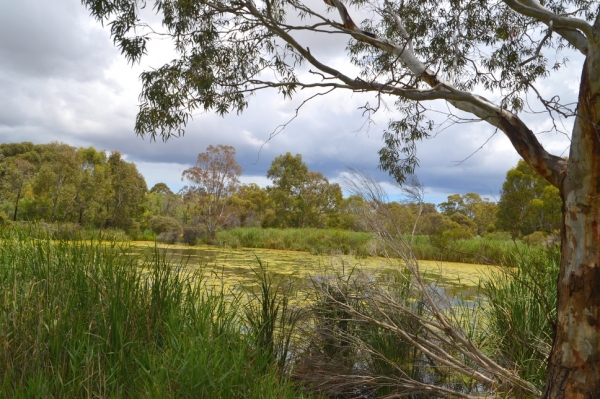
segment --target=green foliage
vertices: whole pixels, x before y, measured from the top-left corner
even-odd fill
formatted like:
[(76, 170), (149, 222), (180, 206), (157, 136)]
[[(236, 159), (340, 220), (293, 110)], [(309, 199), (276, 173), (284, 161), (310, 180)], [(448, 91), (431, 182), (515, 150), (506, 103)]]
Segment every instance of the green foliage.
[(492, 274), (482, 288), (489, 299), (487, 316), (490, 329), (489, 334), (495, 338), (490, 342), (502, 364), (509, 368), (518, 370), (523, 377), (541, 389), (545, 384), (546, 364), (552, 342), (554, 326), (556, 322), (556, 306), (557, 278), (560, 262), (560, 253), (556, 248), (542, 251), (534, 251), (521, 248), (520, 252), (514, 252), (512, 263), (517, 267), (513, 269), (500, 269)]
[(173, 244), (177, 242), (181, 234), (177, 231), (164, 231), (157, 236), (156, 239), (159, 242), (169, 244)]
[(338, 253), (362, 256), (368, 255), (368, 248), (372, 237), (368, 233), (329, 229), (316, 229), (312, 228), (298, 229), (278, 229), (270, 228), (266, 229), (254, 228), (237, 228), (230, 230), (223, 230), (217, 233), (217, 244), (224, 246), (232, 246), (231, 243), (247, 248), (261, 248), (287, 250), (305, 251), (317, 254), (333, 254)]
[(267, 362), (264, 366), (275, 365), (280, 374), (283, 375), (289, 362), (293, 335), (297, 332), (297, 325), (302, 321), (304, 314), (303, 308), (294, 303), (297, 290), (290, 278), (275, 275), (268, 270), (267, 266), (257, 258), (258, 268), (252, 270), (258, 283), (258, 290), (251, 286), (248, 301), (244, 306), (245, 318), (245, 324), (250, 327), (250, 334), (254, 340), (256, 348), (263, 353)]
[(506, 180), (503, 184), (501, 197), (498, 204), (497, 221), (497, 228), (510, 232), (515, 236), (528, 235), (536, 231), (542, 231), (548, 233), (561, 228), (562, 202), (557, 189), (551, 185), (528, 166), (524, 161), (520, 160), (517, 166), (507, 172)]
[(166, 216), (155, 216), (150, 219), (149, 225), (152, 230), (155, 234), (160, 234), (164, 232), (170, 232), (174, 231), (177, 232), (181, 232), (182, 228), (179, 222), (174, 218)]
[(5, 227), (9, 225), (10, 225), (11, 222), (4, 212), (0, 211), (0, 227)]
[(537, 231), (533, 233), (526, 236), (522, 237), (522, 241), (530, 245), (543, 245), (547, 239), (547, 235), (543, 232)]
[(0, 309), (0, 363), (0, 398), (67, 398), (100, 397), (109, 398), (174, 397), (283, 399), (302, 397), (268, 360), (249, 334), (240, 333), (242, 316), (236, 312), (238, 302), (223, 291), (214, 291), (204, 285), (201, 275), (185, 276), (177, 272), (157, 252), (148, 258), (138, 258), (128, 255), (129, 247), (93, 240), (67, 242), (32, 238), (27, 230), (3, 229), (0, 233)]
[(462, 196), (458, 194), (454, 194), (447, 197), (447, 201), (439, 204), (439, 208), (444, 215), (449, 216), (453, 220), (460, 224), (474, 235), (482, 235), (492, 228), (496, 218), (497, 205), (491, 202), (487, 198), (483, 199), (476, 193), (468, 193)]
[(186, 244), (191, 246), (196, 245), (199, 241), (204, 235), (202, 230), (196, 226), (187, 226), (183, 228), (182, 241)]
[(267, 177), (273, 180), (273, 186), (267, 190), (273, 211), (272, 218), (266, 219), (263, 225), (267, 227), (291, 227), (295, 228), (310, 227), (328, 227), (337, 224), (337, 218), (342, 202), (342, 192), (339, 184), (332, 184), (319, 172), (309, 171), (300, 154), (293, 156), (289, 152), (284, 155), (279, 156), (274, 159), (267, 173)]
[(146, 189), (145, 182), (133, 163), (123, 161), (119, 153), (113, 151), (108, 158), (106, 152), (99, 152), (92, 147), (78, 149), (62, 143), (53, 142), (49, 144), (34, 145), (30, 143), (0, 144), (3, 157), (0, 169), (0, 207), (15, 220), (21, 220), (66, 223), (123, 229), (133, 234), (136, 227), (136, 220), (140, 217)]

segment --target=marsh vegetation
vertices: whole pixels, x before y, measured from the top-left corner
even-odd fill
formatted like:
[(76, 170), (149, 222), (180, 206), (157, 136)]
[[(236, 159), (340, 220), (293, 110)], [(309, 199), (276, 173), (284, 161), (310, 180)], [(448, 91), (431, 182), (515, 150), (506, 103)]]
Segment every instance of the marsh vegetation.
[[(284, 262), (267, 261), (269, 250), (232, 250), (192, 254), (183, 247), (164, 251), (152, 246), (142, 251), (129, 243), (105, 241), (102, 236), (84, 240), (53, 240), (42, 231), (14, 227), (0, 232), (0, 322), (1, 396), (8, 397), (241, 397), (383, 397), (402, 393), (415, 398), (424, 396), (423, 387), (434, 382), (438, 388), (432, 396), (482, 394), (498, 388), (463, 376), (451, 367), (436, 367), (427, 348), (415, 346), (411, 339), (421, 339), (459, 359), (463, 355), (432, 335), (436, 328), (422, 326), (415, 315), (432, 324), (431, 311), (406, 266), (389, 264), (387, 260), (340, 255), (334, 258), (293, 251), (269, 251)], [(467, 328), (468, 338), (485, 354), (538, 388), (543, 381), (543, 363), (548, 349), (553, 307), (548, 269), (556, 266), (553, 254), (519, 254), (520, 269), (494, 269), (456, 265), (439, 275), (434, 264), (422, 267), (430, 296), (436, 292), (438, 308), (453, 322)], [(506, 394), (535, 394), (535, 389), (513, 385)], [(483, 279), (466, 280), (464, 271), (478, 270)], [(463, 281), (451, 281), (462, 268)], [(471, 364), (472, 372), (482, 373), (479, 366)]]
[(184, 175), (189, 185), (176, 194), (161, 182), (148, 192), (133, 164), (125, 162), (116, 151), (111, 154), (54, 143), (47, 145), (1, 145), (0, 234), (0, 360), (4, 366), (0, 376), (1, 397), (172, 397), (251, 398), (322, 397), (338, 399), (388, 397), (539, 397), (543, 385), (555, 316), (558, 252), (547, 235), (555, 230), (556, 194), (541, 181), (532, 181), (523, 165), (509, 173), (499, 205), (472, 193), (452, 195), (439, 206), (424, 203), (422, 187), (415, 181), (402, 186), (408, 200), (392, 202), (370, 176), (351, 170), (344, 199), (339, 185), (308, 169), (299, 154), (276, 157), (268, 173), (274, 184), (267, 188), (239, 185), (237, 168), (223, 178), (230, 183), (221, 197), (211, 196), (206, 171), (215, 162), (235, 167), (234, 148), (221, 146), (209, 148)]

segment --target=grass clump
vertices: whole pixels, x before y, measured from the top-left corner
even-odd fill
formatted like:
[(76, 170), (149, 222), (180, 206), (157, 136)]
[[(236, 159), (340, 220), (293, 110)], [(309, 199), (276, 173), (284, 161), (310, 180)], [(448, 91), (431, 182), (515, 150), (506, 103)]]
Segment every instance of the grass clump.
[(560, 265), (560, 251), (556, 248), (550, 248), (542, 252), (529, 249), (523, 252), (513, 253), (513, 263), (518, 266), (513, 269), (500, 269), (492, 274), (483, 287), (484, 293), (489, 299), (486, 309), (489, 322), (490, 333), (496, 356), (504, 366), (518, 370), (521, 376), (541, 389), (544, 385), (547, 361), (551, 347), (554, 326), (556, 322), (557, 277)]
[(127, 246), (97, 241), (55, 241), (21, 229), (3, 229), (0, 233), (0, 391), (0, 397), (25, 398), (102, 397), (106, 398), (171, 397), (228, 398), (294, 398), (302, 396), (276, 370), (249, 334), (244, 334), (235, 299), (225, 298), (224, 292), (208, 292), (199, 274), (188, 276), (178, 272), (159, 255), (143, 259), (129, 255)]

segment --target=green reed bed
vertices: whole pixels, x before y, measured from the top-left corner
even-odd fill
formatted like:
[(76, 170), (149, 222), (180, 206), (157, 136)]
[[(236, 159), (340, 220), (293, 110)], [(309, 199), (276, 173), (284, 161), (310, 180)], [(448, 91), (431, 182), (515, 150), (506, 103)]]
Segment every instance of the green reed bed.
[(371, 234), (363, 232), (357, 232), (345, 230), (306, 228), (301, 229), (249, 228), (238, 228), (230, 230), (224, 230), (217, 233), (217, 245), (233, 247), (260, 248), (283, 250), (305, 251), (317, 254), (327, 254), (334, 253), (349, 254), (366, 257), (369, 253), (369, 244), (371, 240)]
[[(542, 254), (546, 249), (541, 246), (529, 246), (519, 241), (490, 239), (486, 238), (477, 238), (454, 240), (444, 240), (434, 236), (416, 236), (413, 242), (412, 250), (416, 258), (422, 260), (430, 260), (452, 262), (499, 265), (516, 266), (515, 259), (512, 255), (515, 251), (518, 252), (528, 251)], [(410, 237), (406, 240), (410, 241)]]
[(185, 276), (172, 270), (172, 266), (158, 256), (146, 260), (125, 255), (127, 247), (95, 240), (70, 242), (52, 240), (17, 229), (6, 229), (0, 233), (0, 380), (0, 397), (21, 398), (142, 398), (192, 397), (197, 398), (286, 398), (301, 397), (282, 376), (253, 340), (252, 334), (243, 334), (241, 324), (244, 316), (236, 311), (235, 298), (227, 297), (221, 292), (207, 292), (199, 275)]
[(490, 341), (495, 352), (495, 356), (507, 367), (518, 370), (521, 376), (541, 389), (545, 382), (546, 366), (552, 343), (553, 327), (556, 322), (557, 278), (560, 265), (560, 252), (558, 248), (552, 248), (542, 251), (532, 251), (531, 249), (513, 253), (513, 262), (517, 267), (513, 269), (501, 269), (492, 273), (491, 277), (483, 286), (483, 292), (489, 299), (486, 308), (486, 317), (489, 322), (489, 336), (494, 338)]
[[(348, 254), (361, 257), (370, 256), (382, 256), (387, 255), (376, 239), (371, 233), (342, 230), (305, 228), (307, 229), (247, 228), (237, 228), (229, 230), (223, 230), (217, 233), (217, 245), (224, 247), (237, 248), (260, 248), (280, 250), (306, 251), (315, 254)], [(412, 243), (412, 252), (417, 259), (450, 262), (501, 265), (511, 265), (511, 253), (526, 250), (543, 253), (544, 248), (540, 246), (529, 246), (519, 241), (497, 239), (493, 238), (450, 239), (435, 236), (408, 236), (404, 238), (408, 243)]]

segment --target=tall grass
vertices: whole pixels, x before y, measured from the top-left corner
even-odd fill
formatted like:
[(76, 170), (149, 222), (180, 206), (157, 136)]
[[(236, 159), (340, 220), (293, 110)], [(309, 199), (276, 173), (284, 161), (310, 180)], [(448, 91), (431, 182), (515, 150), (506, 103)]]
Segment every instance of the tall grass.
[(493, 338), (490, 342), (497, 358), (504, 366), (517, 369), (521, 376), (541, 389), (545, 382), (546, 363), (551, 347), (554, 326), (556, 322), (557, 279), (560, 263), (560, 251), (555, 247), (542, 252), (538, 251), (525, 251), (513, 253), (514, 262), (518, 267), (514, 269), (506, 269), (493, 272), (489, 280), (483, 285), (484, 292), (489, 298), (486, 309), (489, 326), (489, 336)]
[(484, 264), (516, 266), (515, 259), (512, 255), (515, 251), (520, 252), (527, 251), (542, 254), (546, 248), (539, 246), (529, 246), (519, 241), (490, 239), (484, 238), (477, 238), (454, 240), (444, 240), (437, 237), (421, 236), (416, 236), (412, 246), (412, 250), (416, 258), (422, 260), (434, 260), (439, 261)]
[[(306, 228), (307, 229), (247, 228), (238, 228), (230, 230), (222, 230), (217, 233), (217, 245), (233, 248), (264, 248), (269, 249), (303, 251), (315, 254), (349, 254), (361, 257), (387, 255), (380, 243), (369, 233), (344, 230)], [(434, 236), (415, 236), (406, 240), (412, 242), (412, 250), (416, 258), (422, 260), (515, 266), (515, 258), (510, 255), (514, 252), (525, 251), (540, 253), (545, 251), (544, 247), (538, 246), (530, 246), (519, 241), (478, 238), (454, 240), (444, 239)]]
[(70, 242), (50, 240), (49, 236), (17, 229), (4, 229), (0, 235), (0, 397), (13, 398), (158, 398), (181, 397), (208, 398), (290, 398), (301, 397), (270, 363), (270, 359), (255, 343), (251, 334), (244, 334), (234, 297), (226, 299), (223, 292), (207, 292), (200, 275), (185, 276), (173, 270), (171, 265), (157, 255), (150, 259), (141, 259), (127, 255), (127, 247), (95, 240)]
[(217, 233), (217, 241), (218, 245), (231, 247), (260, 248), (283, 250), (305, 251), (315, 254), (348, 254), (366, 257), (369, 253), (369, 245), (372, 235), (368, 233), (343, 230), (307, 228), (302, 229), (248, 228), (237, 228), (230, 230), (223, 230)]

